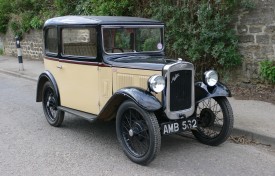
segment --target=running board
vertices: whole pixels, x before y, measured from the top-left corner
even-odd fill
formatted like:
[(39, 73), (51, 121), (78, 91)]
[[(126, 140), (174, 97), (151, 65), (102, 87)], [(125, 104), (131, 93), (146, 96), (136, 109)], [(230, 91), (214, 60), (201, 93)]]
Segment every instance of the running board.
[(57, 109), (71, 114), (82, 117), (90, 121), (93, 121), (97, 119), (97, 116), (89, 113), (87, 113), (80, 111), (65, 107), (61, 106), (58, 106)]

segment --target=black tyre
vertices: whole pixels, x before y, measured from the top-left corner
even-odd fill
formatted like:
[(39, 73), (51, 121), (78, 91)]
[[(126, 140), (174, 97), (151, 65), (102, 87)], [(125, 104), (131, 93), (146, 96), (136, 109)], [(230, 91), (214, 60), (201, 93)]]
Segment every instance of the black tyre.
[(226, 97), (217, 97), (213, 98), (207, 99), (199, 103), (196, 107), (196, 113), (195, 111), (198, 121), (198, 125), (197, 129), (192, 131), (194, 135), (200, 142), (208, 145), (215, 146), (219, 145), (227, 140), (231, 133), (233, 126), (234, 121), (232, 108), (231, 107)]
[(50, 82), (46, 82), (44, 85), (43, 90), (42, 104), (44, 113), (49, 124), (56, 127), (60, 126), (62, 124), (64, 117), (64, 112), (57, 109), (58, 103), (56, 93), (51, 83)]
[(145, 111), (133, 102), (131, 101), (126, 101), (122, 103), (118, 110), (116, 118), (116, 131), (118, 140), (123, 149), (124, 152), (129, 159), (134, 162), (142, 165), (146, 165), (150, 163), (156, 156), (160, 149), (161, 143), (161, 137), (160, 130), (158, 122), (154, 113)]

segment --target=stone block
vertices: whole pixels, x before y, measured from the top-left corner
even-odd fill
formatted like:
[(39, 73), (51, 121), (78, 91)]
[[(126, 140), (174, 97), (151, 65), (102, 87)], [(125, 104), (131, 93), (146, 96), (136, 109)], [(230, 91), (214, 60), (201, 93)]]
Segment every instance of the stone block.
[(269, 44), (270, 43), (270, 39), (269, 35), (257, 35), (256, 38), (256, 43), (261, 44)]
[(274, 33), (275, 31), (275, 25), (269, 25), (267, 26), (266, 27), (265, 32), (268, 33)]
[(245, 73), (247, 78), (249, 79), (253, 78), (257, 78), (258, 76), (258, 64), (253, 62), (249, 62), (247, 63), (243, 63), (243, 70)]
[(262, 55), (266, 56), (269, 55), (274, 55), (274, 50), (273, 46), (267, 45), (262, 45), (261, 47), (261, 51)]
[(241, 24), (246, 25), (264, 25), (266, 20), (264, 20), (258, 16), (258, 17), (253, 18), (253, 17), (242, 18), (241, 20)]
[(271, 6), (267, 7), (269, 6), (262, 8), (260, 9), (261, 15), (262, 16), (273, 16), (274, 14), (274, 10)]
[(247, 15), (241, 19), (241, 24), (246, 25), (266, 25), (273, 24), (274, 18), (273, 14), (267, 14), (257, 13), (259, 14), (255, 14)]
[(242, 43), (254, 43), (255, 39), (254, 41), (254, 36), (252, 35), (239, 35), (239, 42)]
[(250, 26), (249, 28), (249, 32), (252, 33), (261, 33), (262, 31), (262, 27), (258, 26)]
[(273, 36), (272, 34), (271, 40), (272, 44), (275, 44), (275, 33)]
[(256, 52), (260, 51), (261, 47), (258, 45), (249, 45), (245, 47), (246, 50), (252, 52)]
[(239, 34), (246, 34), (248, 31), (248, 27), (245, 25), (238, 25), (237, 28)]

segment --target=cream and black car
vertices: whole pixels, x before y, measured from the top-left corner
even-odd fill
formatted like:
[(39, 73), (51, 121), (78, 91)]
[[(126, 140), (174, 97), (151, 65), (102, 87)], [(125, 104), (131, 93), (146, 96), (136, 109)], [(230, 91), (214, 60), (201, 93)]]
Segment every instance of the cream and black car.
[(128, 158), (136, 163), (144, 165), (149, 164), (156, 156), (160, 149), (161, 143), (161, 136), (190, 131), (202, 143), (215, 146), (220, 144), (227, 140), (233, 127), (233, 115), (231, 107), (227, 99), (231, 94), (227, 87), (218, 81), (218, 74), (213, 70), (209, 70), (204, 73), (201, 81), (195, 82), (194, 77), (195, 72), (193, 64), (180, 59), (167, 59), (164, 54), (164, 23), (155, 20), (133, 17), (95, 16), (65, 16), (50, 19), (45, 22), (43, 30), (45, 49), (45, 55), (44, 59), (45, 71), (40, 75), (37, 86), (37, 102), (42, 102), (44, 113), (49, 124), (56, 127), (62, 124), (65, 112), (93, 120), (101, 120), (108, 121), (112, 119), (116, 119), (116, 131), (118, 140)]

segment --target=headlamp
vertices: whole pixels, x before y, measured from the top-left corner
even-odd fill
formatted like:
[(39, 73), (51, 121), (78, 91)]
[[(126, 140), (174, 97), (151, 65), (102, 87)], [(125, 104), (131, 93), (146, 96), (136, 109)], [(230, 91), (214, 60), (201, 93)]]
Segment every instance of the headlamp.
[(165, 86), (165, 81), (163, 77), (159, 75), (155, 75), (151, 76), (148, 80), (148, 86), (150, 90), (155, 92), (158, 93), (164, 90)]

